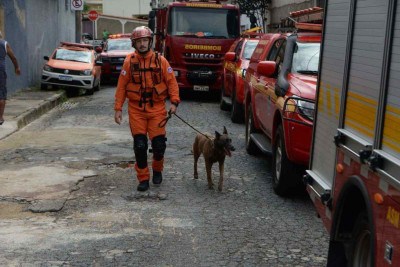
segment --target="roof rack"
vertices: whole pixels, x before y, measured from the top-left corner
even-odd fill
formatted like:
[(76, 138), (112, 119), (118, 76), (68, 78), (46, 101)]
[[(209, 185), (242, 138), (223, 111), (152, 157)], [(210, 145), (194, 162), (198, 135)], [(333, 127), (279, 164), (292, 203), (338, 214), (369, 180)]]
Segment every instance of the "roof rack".
[(285, 29), (285, 31), (315, 31), (320, 32), (322, 31), (323, 15), (323, 8), (318, 7), (310, 8), (292, 12), (289, 13), (289, 16), (281, 20), (281, 23), (279, 29), (281, 30)]

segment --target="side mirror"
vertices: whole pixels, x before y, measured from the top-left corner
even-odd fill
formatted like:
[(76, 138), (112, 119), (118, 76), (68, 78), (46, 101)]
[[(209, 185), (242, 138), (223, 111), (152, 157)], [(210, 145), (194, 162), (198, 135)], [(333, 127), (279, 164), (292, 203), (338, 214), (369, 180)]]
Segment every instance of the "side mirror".
[(224, 61), (233, 61), (231, 62), (235, 61), (236, 57), (236, 54), (233, 52), (227, 52), (225, 55), (224, 59), (226, 60)]
[(96, 62), (95, 60), (95, 65), (98, 66), (102, 66), (103, 64), (103, 62), (99, 60), (97, 60)]
[(149, 17), (148, 26), (154, 33), (155, 27), (155, 22), (156, 12), (153, 10), (149, 12)]
[(257, 66), (257, 72), (260, 74), (268, 77), (272, 77), (275, 73), (276, 69), (276, 62), (274, 61), (260, 61)]
[(49, 56), (44, 56), (44, 58), (43, 56), (44, 60), (48, 61), (49, 60)]

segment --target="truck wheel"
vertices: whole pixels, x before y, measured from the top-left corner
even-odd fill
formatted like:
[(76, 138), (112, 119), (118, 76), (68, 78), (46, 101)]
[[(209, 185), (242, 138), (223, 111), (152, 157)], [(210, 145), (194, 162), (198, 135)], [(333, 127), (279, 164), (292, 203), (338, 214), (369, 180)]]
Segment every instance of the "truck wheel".
[(255, 130), (253, 115), (252, 114), (251, 103), (249, 103), (248, 108), (247, 116), (245, 126), (246, 131), (245, 138), (246, 150), (248, 154), (252, 155), (256, 155), (260, 153), (260, 150), (250, 137), (251, 134), (257, 132), (256, 128)]
[(231, 100), (232, 98), (231, 116), (231, 121), (234, 123), (240, 123), (243, 121), (242, 110), (242, 105), (236, 102), (236, 90), (233, 90)]
[(298, 169), (296, 165), (287, 158), (284, 139), (284, 135), (282, 125), (279, 125), (276, 132), (275, 139), (275, 143), (273, 146), (272, 160), (273, 182), (273, 188), (276, 194), (281, 196), (285, 196), (296, 186), (301, 182), (301, 174)]
[(349, 262), (348, 266), (359, 267), (365, 267), (374, 266), (372, 260), (373, 251), (372, 250), (372, 246), (373, 242), (372, 238), (372, 234), (370, 230), (369, 224), (366, 213), (362, 211), (359, 215), (356, 221), (352, 235), (352, 242), (349, 248)]
[(220, 109), (224, 111), (229, 111), (230, 106), (225, 102), (224, 103), (223, 97), (225, 96), (225, 92), (224, 85), (222, 82), (221, 90), (220, 105)]

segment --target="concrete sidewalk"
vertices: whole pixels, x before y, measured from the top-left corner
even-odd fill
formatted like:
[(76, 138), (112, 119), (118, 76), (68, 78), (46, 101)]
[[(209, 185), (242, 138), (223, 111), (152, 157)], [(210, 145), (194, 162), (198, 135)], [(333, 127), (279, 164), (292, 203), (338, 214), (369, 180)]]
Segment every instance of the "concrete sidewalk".
[(24, 89), (10, 96), (6, 103), (4, 118), (5, 122), (0, 127), (0, 140), (8, 136), (22, 128), (39, 117), (64, 101), (65, 97), (65, 91), (41, 91), (37, 89)]

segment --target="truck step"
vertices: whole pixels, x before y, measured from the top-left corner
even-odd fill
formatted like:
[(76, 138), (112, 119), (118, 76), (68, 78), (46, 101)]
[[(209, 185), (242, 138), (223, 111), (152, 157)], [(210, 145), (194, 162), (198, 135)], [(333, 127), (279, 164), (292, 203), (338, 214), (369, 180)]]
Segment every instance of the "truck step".
[(250, 136), (250, 137), (257, 146), (261, 151), (261, 152), (265, 154), (270, 155), (272, 154), (272, 146), (270, 140), (266, 138), (263, 134), (257, 133), (252, 133)]
[(225, 96), (223, 96), (222, 99), (223, 102), (227, 105), (231, 106), (232, 104), (232, 102), (231, 97)]

